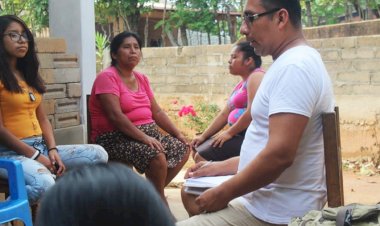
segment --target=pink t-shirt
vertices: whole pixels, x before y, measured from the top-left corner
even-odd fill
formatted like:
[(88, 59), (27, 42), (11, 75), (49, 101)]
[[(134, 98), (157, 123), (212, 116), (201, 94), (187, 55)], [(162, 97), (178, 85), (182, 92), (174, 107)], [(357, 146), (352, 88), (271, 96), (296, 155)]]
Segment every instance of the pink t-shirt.
[(117, 128), (110, 122), (102, 108), (98, 99), (98, 94), (112, 94), (119, 97), (121, 109), (122, 111), (134, 125), (141, 125), (154, 122), (151, 109), (151, 99), (154, 97), (148, 79), (144, 74), (134, 71), (133, 72), (138, 83), (138, 91), (131, 91), (124, 83), (115, 67), (112, 66), (100, 72), (93, 84), (89, 106), (91, 117), (92, 130), (91, 133), (91, 138), (94, 142), (96, 137), (101, 134), (117, 130)]
[[(243, 81), (241, 81), (237, 84), (233, 90), (233, 91), (229, 98), (228, 103), (227, 103), (230, 109), (230, 112), (228, 118), (228, 123), (230, 126), (234, 124), (235, 124), (242, 114), (246, 111), (248, 99), (247, 88), (247, 80)], [(250, 74), (257, 72), (266, 72), (261, 68), (257, 68)]]

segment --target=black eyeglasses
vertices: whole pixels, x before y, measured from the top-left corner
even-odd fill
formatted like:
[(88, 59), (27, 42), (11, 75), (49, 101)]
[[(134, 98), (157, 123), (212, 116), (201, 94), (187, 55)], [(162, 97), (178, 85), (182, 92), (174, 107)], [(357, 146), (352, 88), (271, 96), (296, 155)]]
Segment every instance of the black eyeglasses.
[(22, 39), (26, 42), (30, 41), (29, 40), (29, 39), (26, 33), (24, 33), (20, 34), (16, 32), (10, 32), (8, 33), (4, 33), (4, 36), (7, 35), (9, 36), (11, 40), (15, 42), (19, 42)]
[(245, 22), (245, 23), (249, 24), (256, 20), (260, 17), (276, 12), (282, 8), (275, 8), (266, 12), (253, 14), (246, 13), (243, 15), (243, 19)]

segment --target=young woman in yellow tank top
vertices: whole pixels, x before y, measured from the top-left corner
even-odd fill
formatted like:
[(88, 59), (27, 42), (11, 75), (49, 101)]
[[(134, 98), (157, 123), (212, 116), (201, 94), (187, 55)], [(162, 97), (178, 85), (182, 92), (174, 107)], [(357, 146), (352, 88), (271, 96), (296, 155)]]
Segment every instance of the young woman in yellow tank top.
[[(27, 192), (31, 204), (36, 204), (44, 192), (55, 183), (55, 177), (60, 176), (69, 168), (86, 164), (100, 162), (107, 162), (108, 156), (102, 147), (97, 145), (56, 145), (52, 128), (41, 103), (45, 92), (45, 87), (38, 71), (39, 65), (35, 49), (34, 39), (31, 32), (23, 21), (17, 17), (12, 15), (0, 16), (0, 131), (0, 158), (7, 158), (20, 160), (22, 164), (24, 172)], [(5, 170), (0, 169), (0, 177), (6, 178)]]

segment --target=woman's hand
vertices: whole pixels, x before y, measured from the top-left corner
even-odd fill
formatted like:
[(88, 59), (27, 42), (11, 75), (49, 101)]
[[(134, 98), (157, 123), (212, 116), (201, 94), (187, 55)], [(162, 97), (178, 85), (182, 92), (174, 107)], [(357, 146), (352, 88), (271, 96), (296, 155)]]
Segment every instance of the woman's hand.
[(49, 158), (48, 158), (45, 156), (41, 154), (40, 154), (38, 158), (36, 159), (35, 160), (39, 162), (45, 166), (50, 172), (54, 174), (55, 172), (54, 166), (53, 165)]
[(191, 141), (190, 146), (193, 148), (195, 148), (202, 144), (206, 139), (201, 135), (199, 136), (197, 136)]
[(164, 148), (160, 142), (156, 139), (147, 135), (146, 134), (142, 141), (142, 143), (143, 143), (154, 149), (156, 149), (160, 151), (164, 151)]
[(223, 146), (224, 143), (229, 140), (233, 137), (228, 131), (224, 131), (222, 132), (215, 137), (214, 136), (212, 146), (215, 147), (219, 147), (219, 148)]
[(176, 137), (179, 141), (180, 139), (180, 141), (188, 146), (189, 144), (185, 136), (181, 133), (177, 136)]
[(48, 154), (54, 168), (54, 171), (57, 176), (62, 176), (66, 169), (65, 166), (62, 161), (56, 149), (54, 149), (50, 151), (49, 152)]

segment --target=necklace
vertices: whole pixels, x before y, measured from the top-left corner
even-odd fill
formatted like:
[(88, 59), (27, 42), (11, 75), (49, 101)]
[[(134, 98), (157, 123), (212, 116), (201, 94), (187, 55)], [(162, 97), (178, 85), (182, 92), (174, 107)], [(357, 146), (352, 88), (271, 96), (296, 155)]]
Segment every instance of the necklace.
[[(29, 98), (31, 102), (37, 101), (36, 100), (36, 98), (33, 92), (27, 84), (27, 88), (24, 88), (23, 91), (28, 93)], [(21, 75), (18, 71), (13, 71), (13, 73), (17, 79), (17, 80), (21, 80), (25, 82), (26, 83), (22, 76)]]
[(33, 92), (34, 91), (29, 88), (29, 87), (27, 88), (22, 88), (22, 89), (24, 93), (28, 93), (29, 99), (31, 102), (35, 102), (36, 100), (36, 98)]
[(31, 102), (37, 101), (36, 100), (36, 98), (31, 90), (29, 90), (29, 97)]

